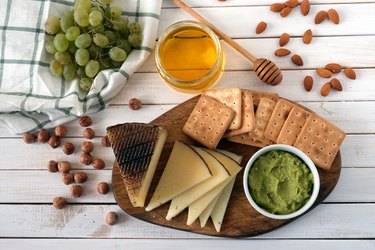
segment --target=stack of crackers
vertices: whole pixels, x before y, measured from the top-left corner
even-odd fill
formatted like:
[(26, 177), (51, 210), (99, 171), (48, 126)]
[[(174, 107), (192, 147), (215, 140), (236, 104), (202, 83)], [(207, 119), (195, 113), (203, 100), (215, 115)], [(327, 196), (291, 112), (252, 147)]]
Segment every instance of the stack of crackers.
[(336, 155), (346, 135), (343, 131), (314, 113), (311, 112), (298, 105), (281, 98), (275, 93), (270, 93), (253, 91), (236, 88), (226, 88), (224, 89), (216, 89), (204, 91), (183, 128), (184, 133), (188, 135), (205, 146), (212, 149), (216, 148), (221, 139), (225, 138), (230, 141), (252, 146), (261, 147), (277, 143), (290, 145), (299, 149), (308, 155), (318, 167), (329, 170)]

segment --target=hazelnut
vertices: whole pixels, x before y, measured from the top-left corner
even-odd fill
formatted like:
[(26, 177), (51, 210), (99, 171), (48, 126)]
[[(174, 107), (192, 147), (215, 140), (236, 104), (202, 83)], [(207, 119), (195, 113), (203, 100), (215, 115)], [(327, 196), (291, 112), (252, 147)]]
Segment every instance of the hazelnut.
[(66, 185), (68, 185), (74, 182), (74, 175), (71, 173), (63, 173), (61, 176), (62, 182)]
[(60, 141), (59, 137), (58, 137), (54, 135), (50, 137), (48, 141), (48, 143), (51, 147), (52, 148), (54, 149), (60, 146)]
[(105, 163), (102, 159), (98, 158), (94, 160), (93, 161), (92, 163), (94, 168), (97, 169), (101, 169), (105, 168)]
[(59, 172), (63, 173), (67, 173), (70, 172), (71, 168), (71, 166), (70, 162), (66, 161), (61, 161), (59, 162), (58, 163), (58, 168)]
[(50, 160), (48, 163), (48, 170), (49, 172), (53, 172), (53, 173), (58, 171), (58, 162), (54, 161), (55, 160)]
[(73, 185), (70, 190), (71, 197), (72, 195), (75, 198), (77, 198), (81, 196), (83, 192), (83, 189), (81, 185)]
[(47, 143), (50, 137), (50, 135), (48, 131), (43, 129), (44, 130), (40, 130), (38, 133), (38, 137), (37, 135), (38, 141), (38, 142), (43, 143)]
[(129, 101), (129, 108), (133, 110), (139, 110), (142, 106), (142, 104), (140, 100), (136, 98), (131, 98)]
[(73, 143), (69, 142), (65, 142), (63, 145), (63, 152), (68, 155), (72, 154), (73, 153), (75, 149), (75, 145)]
[(59, 137), (65, 137), (67, 133), (67, 127), (63, 125), (60, 125), (56, 127), (55, 130), (55, 135)]
[(53, 198), (53, 206), (58, 209), (62, 209), (67, 203), (66, 199), (62, 197), (57, 197)]
[(88, 154), (92, 152), (94, 148), (94, 147), (93, 143), (89, 141), (86, 141), (81, 144), (81, 148), (82, 152)]
[(79, 121), (79, 124), (83, 127), (87, 127), (91, 125), (92, 125), (92, 121), (91, 117), (87, 116), (82, 116)]
[(106, 223), (109, 225), (113, 225), (117, 224), (118, 220), (118, 216), (117, 213), (116, 213), (112, 211), (108, 213), (106, 217)]
[(95, 133), (93, 129), (89, 128), (87, 128), (83, 130), (83, 137), (87, 139), (91, 139), (95, 137)]
[(85, 154), (81, 154), (80, 158), (80, 162), (85, 165), (90, 165), (93, 161), (93, 157), (89, 154), (83, 153)]
[(107, 194), (109, 191), (109, 187), (108, 183), (104, 182), (100, 182), (97, 186), (97, 189), (98, 193), (103, 194)]
[(86, 173), (82, 172), (78, 172), (74, 174), (74, 181), (78, 183), (83, 183), (87, 181), (87, 177)]
[(33, 134), (29, 133), (24, 133), (22, 137), (25, 143), (27, 144), (31, 144), (35, 142), (35, 136)]
[(101, 142), (102, 146), (106, 147), (110, 147), (111, 146), (110, 142), (108, 138), (108, 136), (104, 136), (104, 138), (103, 136)]

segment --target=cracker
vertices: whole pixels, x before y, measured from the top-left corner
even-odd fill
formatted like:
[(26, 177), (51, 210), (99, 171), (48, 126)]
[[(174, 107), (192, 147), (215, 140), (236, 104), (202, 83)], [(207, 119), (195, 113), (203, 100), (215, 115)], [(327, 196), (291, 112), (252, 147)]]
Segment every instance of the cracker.
[(281, 130), (276, 142), (280, 144), (285, 144), (292, 145), (294, 144), (302, 129), (306, 122), (306, 121), (310, 114), (311, 113), (295, 105), (294, 106), (291, 110)]
[(263, 147), (267, 146), (267, 144), (265, 144), (253, 138), (248, 134), (250, 133), (244, 133), (246, 134), (242, 134), (234, 136), (228, 137), (227, 140), (233, 142), (246, 145), (258, 147), (262, 148)]
[(315, 114), (311, 114), (307, 120), (303, 128), (294, 145), (297, 149), (298, 148), (308, 155), (317, 166), (326, 170), (329, 170), (342, 143), (346, 136), (345, 132), (335, 126), (322, 118)]
[(277, 102), (279, 99), (279, 95), (276, 93), (268, 92), (252, 91), (253, 102), (255, 106), (258, 106), (262, 98), (267, 98), (275, 102)]
[(242, 100), (241, 117), (241, 121), (242, 123), (240, 128), (236, 130), (228, 130), (224, 135), (224, 137), (228, 137), (232, 136), (249, 132), (253, 130), (255, 126), (255, 119), (253, 101), (252, 96), (252, 92), (248, 90), (241, 90)]
[(276, 142), (282, 128), (288, 116), (291, 109), (293, 108), (294, 104), (293, 104), (288, 101), (284, 99), (279, 99), (279, 100), (276, 105), (269, 122), (264, 133), (265, 138), (269, 139), (275, 142)]
[(202, 95), (198, 101), (186, 123), (183, 128), (183, 132), (202, 144), (211, 149), (215, 149), (217, 145), (233, 119), (235, 112), (230, 108), (210, 97)]
[(234, 129), (239, 129), (241, 126), (241, 118), (242, 98), (241, 89), (237, 88), (220, 88), (222, 89), (218, 89), (206, 90), (201, 94), (209, 96), (232, 109), (235, 113), (235, 117), (234, 117), (230, 126), (229, 125), (229, 129), (233, 130)]

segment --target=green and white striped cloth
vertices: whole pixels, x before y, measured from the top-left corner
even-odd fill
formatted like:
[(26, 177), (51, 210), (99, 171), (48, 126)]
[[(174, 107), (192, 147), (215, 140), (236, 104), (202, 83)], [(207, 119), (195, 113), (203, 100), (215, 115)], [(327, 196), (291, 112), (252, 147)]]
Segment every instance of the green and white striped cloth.
[(94, 81), (92, 90), (87, 94), (79, 91), (78, 81), (65, 82), (63, 79), (52, 76), (49, 71), (49, 63), (52, 57), (44, 50), (45, 42), (48, 37), (44, 29), (44, 23), (50, 15), (62, 16), (65, 11), (72, 8), (74, 0), (1, 0), (0, 19), (0, 124), (7, 127), (15, 134), (47, 128), (51, 128), (75, 119), (85, 114), (92, 114), (106, 108), (111, 100), (116, 96), (134, 71), (143, 63), (150, 54), (154, 46), (161, 7), (162, 0), (114, 0), (113, 5), (121, 6), (124, 11), (124, 15), (129, 17), (129, 21), (138, 21), (142, 27), (142, 46), (132, 51), (119, 70), (106, 70), (99, 73)]

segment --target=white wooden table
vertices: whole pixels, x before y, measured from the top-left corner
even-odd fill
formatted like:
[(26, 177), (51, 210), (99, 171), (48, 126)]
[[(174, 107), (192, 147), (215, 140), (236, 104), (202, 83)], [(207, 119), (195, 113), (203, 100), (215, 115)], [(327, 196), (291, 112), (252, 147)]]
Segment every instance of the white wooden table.
[[(25, 145), (19, 136), (13, 135), (4, 128), (0, 128), (0, 249), (84, 249), (186, 249), (190, 248), (211, 249), (255, 249), (259, 248), (292, 249), (375, 249), (375, 132), (375, 1), (351, 0), (312, 0), (311, 13), (304, 18), (297, 8), (285, 19), (269, 11), (270, 0), (228, 0), (224, 2), (214, 1), (185, 0), (187, 4), (195, 7), (198, 12), (214, 23), (238, 42), (259, 57), (267, 57), (273, 60), (283, 69), (284, 82), (276, 87), (269, 87), (257, 80), (248, 61), (223, 42), (226, 58), (225, 71), (218, 87), (236, 87), (278, 92), (281, 96), (301, 103), (343, 129), (349, 134), (342, 146), (342, 170), (339, 182), (332, 194), (320, 205), (306, 215), (285, 227), (254, 238), (224, 239), (209, 237), (156, 226), (130, 217), (117, 206), (112, 194), (100, 195), (96, 193), (96, 184), (101, 181), (111, 182), (111, 167), (114, 159), (111, 149), (100, 146), (100, 137), (104, 135), (106, 126), (129, 121), (148, 122), (192, 96), (175, 92), (165, 85), (157, 74), (152, 55), (147, 61), (132, 77), (121, 93), (106, 110), (93, 116), (94, 123), (93, 127), (98, 137), (93, 140), (96, 147), (93, 154), (104, 159), (107, 165), (104, 170), (97, 170), (79, 164), (79, 150), (67, 158), (60, 149), (54, 149), (42, 144)], [(62, 184), (59, 174), (50, 173), (46, 170), (47, 162), (52, 159), (57, 160), (67, 159), (73, 162), (73, 168), (85, 170), (89, 179), (84, 185), (84, 195), (78, 199), (68, 198), (69, 205), (62, 211), (51, 207), (52, 198), (59, 195), (69, 197), (69, 187)], [(343, 82), (344, 92), (333, 91), (328, 97), (320, 97), (319, 90), (324, 81), (316, 76), (313, 70), (333, 61), (354, 68), (357, 73), (357, 81), (347, 80), (341, 73), (338, 77)], [(278, 36), (285, 31), (293, 37), (287, 47), (304, 58), (304, 67), (293, 66), (289, 58), (276, 58), (272, 53), (278, 46)], [(160, 19), (159, 34), (173, 22), (191, 18), (168, 1), (164, 1)], [(336, 8), (341, 16), (341, 25), (335, 25), (327, 21), (319, 25), (314, 25), (314, 15), (320, 9)], [(69, 136), (65, 141), (71, 141), (78, 145), (83, 141), (82, 130), (76, 121), (68, 124)], [(107, 226), (104, 222), (105, 215), (112, 210), (119, 213), (121, 221), (115, 226)], [(133, 111), (128, 108), (127, 103), (132, 96), (141, 99), (144, 105), (140, 111)], [(304, 90), (302, 80), (308, 73), (314, 77), (315, 85), (310, 94)], [(301, 42), (301, 35), (310, 27), (314, 35), (312, 44), (306, 45)], [(261, 35), (255, 35), (255, 25), (262, 20), (268, 22), (269, 28)]]

